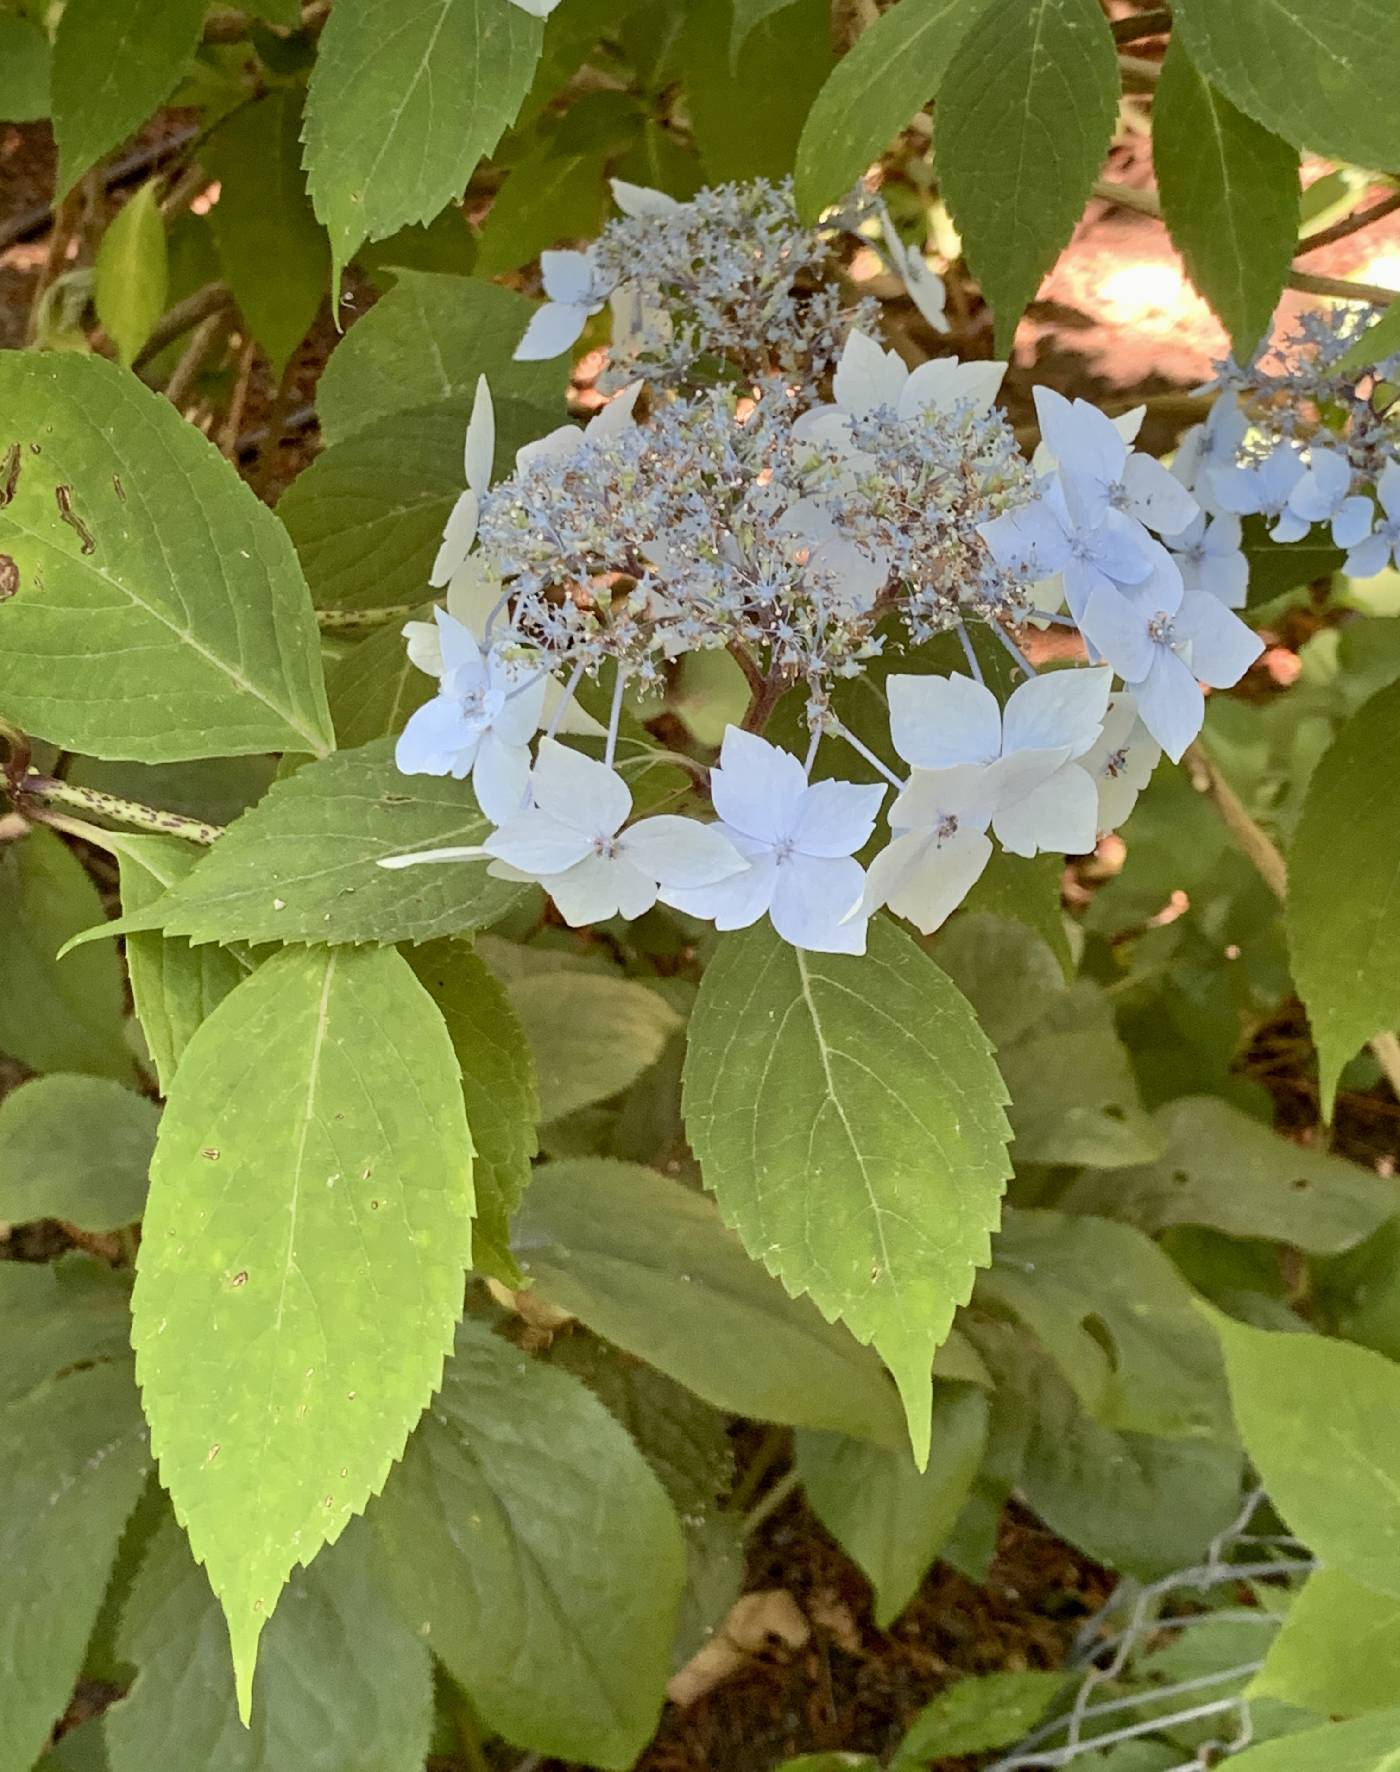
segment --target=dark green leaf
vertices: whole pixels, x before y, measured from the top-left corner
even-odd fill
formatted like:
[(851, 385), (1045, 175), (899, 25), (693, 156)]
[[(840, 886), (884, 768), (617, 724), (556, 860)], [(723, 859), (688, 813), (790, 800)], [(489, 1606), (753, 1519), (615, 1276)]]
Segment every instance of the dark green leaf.
[(996, 351), (1006, 354), (1019, 318), (1070, 235), (1103, 165), (1116, 120), (1119, 78), (1112, 34), (1098, 0), (993, 0), (957, 48), (945, 72), (935, 129), (935, 160), (940, 187), (961, 234), (969, 264), (996, 315)]
[(1298, 152), (1235, 108), (1194, 66), (1181, 40), (1173, 35), (1153, 103), (1153, 159), (1166, 225), (1191, 277), (1229, 331), (1236, 359), (1245, 363), (1268, 328), (1289, 271), (1299, 228)]
[(141, 1216), (159, 1114), (153, 1104), (108, 1078), (58, 1074), (37, 1079), (6, 1097), (0, 1105), (0, 1218), (17, 1222), (52, 1217), (101, 1234), (132, 1223)]
[(795, 185), (799, 211), (808, 221), (845, 195), (915, 114), (935, 97), (951, 57), (988, 0), (903, 0), (875, 19), (836, 66), (812, 105), (796, 152)]
[(335, 9), (321, 39), (307, 102), (305, 133), (308, 182), (316, 212), (329, 231), (337, 268), (347, 263), (364, 240), (383, 238), (407, 223), (431, 221), (448, 202), (461, 196), (478, 161), (494, 148), (529, 90), (541, 49), (542, 23), (506, 0), (349, 0)]
[(197, 50), (207, 0), (69, 0), (60, 18), (54, 44), (52, 75), (52, 109), (59, 154), (57, 194), (64, 195), (88, 169), (142, 124), (165, 100)]
[(778, 179), (790, 173), (797, 144), (809, 107), (833, 68), (827, 0), (797, 0), (759, 25), (746, 40), (735, 67), (729, 62), (734, 13), (733, 0), (698, 0), (688, 10), (682, 65), (695, 143), (709, 184), (760, 176)]
[(893, 1448), (901, 1444), (898, 1404), (878, 1362), (842, 1329), (827, 1324), (809, 1302), (793, 1299), (741, 1250), (707, 1197), (644, 1167), (597, 1158), (549, 1164), (536, 1171), (515, 1224), (513, 1245), (521, 1266), (546, 1298), (625, 1350), (654, 1365), (717, 1407), (756, 1418), (848, 1432)]
[[(348, 750), (382, 738), (398, 736), (411, 714), (437, 693), (437, 681), (410, 660), (399, 622), (382, 627), (361, 641), (328, 671), (328, 696), (339, 745)], [(433, 605), (426, 603), (413, 613), (416, 620), (432, 621)]]
[(918, 1714), (897, 1751), (893, 1766), (897, 1769), (958, 1755), (984, 1752), (1013, 1744), (1033, 1728), (1067, 1684), (1066, 1675), (1052, 1671), (1028, 1670), (963, 1678), (948, 1687)]
[(6, 13), (0, 15), (0, 118), (10, 122), (34, 121), (49, 116), (51, 49), (46, 33), (26, 18)]
[(608, 1768), (628, 1768), (651, 1736), (659, 1712), (684, 1569), (680, 1530), (664, 1491), (622, 1428), (581, 1383), (530, 1358), (472, 1323), (462, 1324), (437, 1397), (371, 1514), (406, 1616), (495, 1727), (520, 1746)]
[(1400, 1025), (1400, 774), (1396, 768), (1395, 739), (1400, 727), (1400, 684), (1393, 684), (1373, 697), (1351, 718), (1314, 770), (1289, 855), (1289, 888), (1285, 916), (1290, 957), (1318, 1051), (1322, 1108), (1329, 1118), (1341, 1070), (1367, 1039)]
[(510, 997), (530, 1044), (539, 1081), (541, 1120), (549, 1122), (620, 1094), (659, 1059), (669, 1038), (681, 1028), (681, 1020), (661, 995), (638, 982), (584, 971), (541, 969), (509, 981)]

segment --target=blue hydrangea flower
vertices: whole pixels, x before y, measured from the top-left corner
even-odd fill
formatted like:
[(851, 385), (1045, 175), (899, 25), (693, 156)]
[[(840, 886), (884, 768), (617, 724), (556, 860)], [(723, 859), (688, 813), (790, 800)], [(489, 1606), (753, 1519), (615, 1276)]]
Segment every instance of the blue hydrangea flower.
[(1234, 685), (1264, 649), (1260, 639), (1218, 599), (1202, 590), (1184, 593), (1176, 610), (1158, 607), (1148, 598), (1096, 593), (1087, 612), (1095, 643), (1122, 678), (1135, 699), (1143, 724), (1176, 763), (1203, 726), (1204, 704), (1201, 682), (1220, 689)]
[(1184, 531), (1164, 538), (1181, 574), (1184, 590), (1204, 590), (1232, 609), (1242, 608), (1246, 602), (1249, 571), (1248, 561), (1242, 549), (1242, 525), (1239, 517), (1223, 513), (1208, 518), (1204, 511)]
[(541, 254), (542, 281), (547, 299), (535, 312), (513, 356), (517, 361), (538, 361), (560, 356), (577, 341), (590, 317), (600, 311), (612, 291), (600, 282), (594, 248), (587, 251), (546, 251)]
[(470, 778), (481, 810), (496, 824), (518, 812), (525, 800), (530, 772), (529, 742), (536, 731), (546, 691), (546, 675), (481, 649), (472, 631), (442, 609), (435, 610), (442, 667), (438, 695), (412, 714), (396, 744), (395, 761), (401, 773)]
[(1043, 441), (1055, 459), (1066, 505), (1077, 529), (1094, 529), (1116, 511), (1159, 533), (1177, 533), (1197, 516), (1197, 501), (1161, 462), (1130, 447), (1112, 420), (1082, 398), (1071, 401), (1049, 388), (1035, 387), (1034, 396)]
[(1377, 486), (1377, 495), (1382, 513), (1372, 532), (1355, 542), (1344, 563), (1344, 571), (1350, 576), (1363, 579), (1375, 576), (1391, 563), (1400, 564), (1400, 464), (1391, 459), (1382, 471)]
[[(1368, 498), (1350, 492), (1354, 474), (1350, 462), (1339, 451), (1315, 446), (1311, 451), (1309, 467), (1293, 488), (1288, 499), (1288, 513), (1307, 527), (1317, 523), (1330, 523), (1334, 544), (1340, 548), (1350, 548), (1363, 539), (1371, 529), (1373, 506)], [(1295, 539), (1292, 535), (1282, 536), (1275, 530), (1276, 537), (1282, 540)]]
[(860, 954), (865, 951), (867, 917), (848, 914), (862, 900), (866, 875), (854, 855), (870, 839), (885, 788), (831, 780), (811, 783), (797, 758), (761, 738), (731, 726), (725, 732), (719, 765), (710, 773), (711, 794), (721, 822), (715, 827), (749, 863), (747, 870), (695, 889), (663, 888), (662, 901), (686, 913), (714, 921), (720, 931), (748, 927), (767, 913), (777, 933), (793, 946), (814, 951)]
[(995, 562), (1013, 575), (1038, 581), (1060, 574), (1068, 606), (1077, 620), (1094, 592), (1144, 583), (1153, 569), (1152, 540), (1140, 523), (1120, 511), (1108, 508), (1099, 522), (1084, 525), (1073, 516), (1058, 480), (1050, 481), (1041, 497), (977, 527)]
[(746, 872), (746, 861), (717, 825), (672, 815), (651, 816), (628, 826), (633, 804), (631, 790), (613, 768), (546, 737), (530, 780), (531, 805), (504, 823), (480, 848), (493, 859), (490, 871), (501, 878), (541, 883), (570, 927), (593, 924), (618, 915), (632, 920), (651, 908), (664, 890), (702, 888)]
[(1272, 537), (1281, 542), (1297, 540), (1307, 533), (1309, 524), (1288, 510), (1289, 499), (1306, 470), (1300, 454), (1290, 442), (1278, 443), (1259, 464), (1218, 469), (1212, 477), (1216, 501), (1223, 511), (1237, 515), (1260, 514), (1273, 521)]

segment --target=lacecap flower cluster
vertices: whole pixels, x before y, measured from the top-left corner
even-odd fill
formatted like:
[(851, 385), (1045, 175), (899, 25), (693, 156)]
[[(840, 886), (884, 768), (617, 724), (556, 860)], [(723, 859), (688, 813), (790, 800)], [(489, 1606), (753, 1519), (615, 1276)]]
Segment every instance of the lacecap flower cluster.
[[(587, 253), (544, 254), (546, 295), (516, 355), (532, 358), (567, 350), (602, 305), (613, 304), (612, 398), (584, 429), (567, 425), (518, 451), (512, 475), (490, 486), (495, 424), (484, 378), (467, 427), (464, 488), (430, 576), (446, 605), (405, 630), (412, 662), (438, 679), (438, 694), (411, 717), (396, 750), (402, 772), (469, 778), (493, 830), (481, 845), (390, 857), (383, 866), (480, 862), (500, 877), (540, 882), (571, 926), (639, 916), (659, 902), (728, 931), (768, 918), (783, 939), (813, 951), (862, 953), (869, 916), (885, 905), (928, 934), (961, 903), (994, 852), (1082, 854), (1125, 818), (1163, 752), (1178, 761), (1203, 724), (1204, 689), (1234, 685), (1263, 649), (1239, 615), (1247, 580), (1239, 517), (1264, 510), (1280, 536), (1328, 520), (1363, 568), (1395, 550), (1400, 473), (1358, 405), (1340, 443), (1294, 429), (1265, 441), (1232, 385), (1169, 469), (1133, 447), (1142, 412), (1111, 420), (1087, 402), (1036, 389), (1042, 448), (1027, 464), (996, 400), (1005, 364), (938, 357), (913, 369), (875, 340), (870, 305), (845, 301), (831, 255), (844, 231), (875, 230), (926, 319), (942, 321), (942, 283), (861, 195), (816, 230), (799, 223), (788, 188), (760, 183), (705, 191), (688, 204), (630, 186), (614, 187), (624, 213)], [(624, 694), (662, 683), (677, 658), (717, 648), (735, 655), (753, 690), (744, 726), (730, 726), (691, 813), (640, 816), (616, 757)], [(877, 671), (895, 769), (842, 720), (840, 684), (946, 633), (960, 641), (967, 672)], [(1017, 645), (1016, 630), (1054, 622), (1078, 630), (1083, 660), (1036, 673)], [(788, 689), (805, 694), (807, 740), (801, 756), (753, 730)], [(1011, 652), (1023, 679), (1002, 705), (982, 679), (974, 625)], [(820, 745), (844, 745), (876, 783), (812, 777)], [(577, 697), (585, 678), (611, 687), (607, 722), (586, 714)], [(1382, 515), (1360, 485), (1372, 467)], [(1279, 450), (1298, 460), (1284, 490)]]

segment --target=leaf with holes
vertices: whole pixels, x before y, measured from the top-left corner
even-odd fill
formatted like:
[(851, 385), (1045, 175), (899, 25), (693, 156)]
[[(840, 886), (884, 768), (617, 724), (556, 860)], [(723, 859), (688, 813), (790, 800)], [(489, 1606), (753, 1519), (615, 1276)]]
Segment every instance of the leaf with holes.
[(380, 1487), (435, 1386), (462, 1302), (463, 1273), (470, 1259), (471, 1147), (455, 1057), (440, 1014), (397, 952), (314, 949), (272, 957), (224, 1000), (189, 1042), (167, 1104), (153, 1166), (133, 1306), (137, 1369), (162, 1479), (229, 1622), (241, 1715), (247, 1719), (258, 1639), (290, 1571), (335, 1537)]
[(684, 1091), (685, 1121), (708, 1187), (752, 1256), (879, 1352), (900, 1385), (917, 1464), (928, 1463), (931, 1361), (988, 1255), (1007, 1173), (1005, 1091), (987, 1042), (964, 998), (909, 936), (882, 917), (871, 922), (865, 957), (807, 953), (784, 944), (764, 924), (724, 939), (704, 976), (690, 1028)]
[(16, 563), (20, 589), (0, 607), (0, 710), (30, 732), (92, 755), (155, 762), (289, 749), (325, 754), (333, 744), (313, 611), (290, 543), (281, 527), (213, 446), (164, 399), (115, 365), (92, 356), (10, 352), (0, 364), (1, 547)]

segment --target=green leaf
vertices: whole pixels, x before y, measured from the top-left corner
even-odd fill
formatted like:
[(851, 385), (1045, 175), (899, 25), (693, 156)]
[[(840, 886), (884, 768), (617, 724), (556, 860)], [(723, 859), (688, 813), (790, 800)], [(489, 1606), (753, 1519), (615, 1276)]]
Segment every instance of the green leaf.
[(987, 0), (902, 0), (875, 19), (837, 65), (819, 93), (802, 130), (795, 165), (795, 193), (800, 214), (809, 221), (850, 190), (915, 114), (935, 97), (952, 56), (980, 13), (986, 9)]
[(1243, 1442), (1272, 1500), (1291, 1528), (1329, 1568), (1381, 1593), (1400, 1597), (1400, 1367), (1366, 1348), (1311, 1335), (1259, 1330), (1218, 1315), (1212, 1318), (1222, 1341), (1232, 1401)]
[(222, 122), (201, 150), (202, 165), (220, 184), (219, 200), (209, 213), (221, 269), (247, 326), (269, 360), (274, 378), (280, 377), (291, 354), (306, 335), (316, 317), (328, 287), (330, 263), (327, 240), (312, 211), (302, 174), (299, 137), (300, 105), (296, 91), (286, 88), (272, 91), (256, 103), (238, 107)]
[(11, 352), (0, 365), (0, 450), (18, 474), (14, 495), (0, 512), (0, 547), (13, 556), (21, 588), (0, 607), (0, 708), (22, 727), (63, 746), (98, 755), (152, 762), (288, 749), (324, 754), (332, 744), (314, 616), (291, 544), (275, 519), (210, 443), (164, 399), (115, 365), (92, 356)]
[(659, 1714), (684, 1567), (680, 1530), (664, 1491), (622, 1428), (581, 1383), (530, 1358), (472, 1323), (462, 1324), (436, 1400), (370, 1517), (379, 1535), (404, 1612), (494, 1727), (518, 1745), (608, 1768), (629, 1768), (650, 1737)]
[(1109, 1427), (1170, 1437), (1229, 1439), (1231, 1427), (1218, 1344), (1198, 1311), (1195, 1295), (1166, 1254), (1132, 1227), (1090, 1217), (1078, 1218), (1053, 1210), (1009, 1209), (993, 1242), (993, 1266), (979, 1278), (977, 1298), (1021, 1320), (1057, 1362), (1085, 1410)]
[(1396, 1772), (1400, 1765), (1400, 1707), (1310, 1730), (1255, 1745), (1234, 1757), (1230, 1764), (1231, 1772)]
[(973, 1500), (981, 1503), (990, 1488), (999, 1506), (1013, 1487), (1055, 1532), (1099, 1561), (1151, 1580), (1193, 1563), (1238, 1513), (1243, 1460), (1237, 1447), (1119, 1431), (1089, 1417), (1048, 1355), (1019, 1326), (978, 1316), (968, 1319), (968, 1333), (995, 1376), (988, 1457)]
[(127, 1366), (103, 1365), (68, 1375), (0, 1413), (0, 1490), (6, 1501), (0, 1516), (0, 1553), (6, 1577), (0, 1595), (0, 1667), (5, 1675), (0, 1711), (0, 1765), (17, 1768), (33, 1765), (70, 1700), (125, 1522), (135, 1504), (149, 1468), (146, 1433)]
[(905, 1447), (893, 1452), (834, 1433), (799, 1433), (796, 1442), (796, 1465), (808, 1502), (823, 1525), (868, 1577), (875, 1592), (874, 1618), (878, 1627), (886, 1630), (910, 1602), (958, 1518), (980, 1466), (987, 1432), (987, 1402), (981, 1391), (962, 1385), (938, 1388), (934, 1395), (932, 1449), (928, 1470), (919, 1473)]
[(841, 1328), (828, 1324), (809, 1302), (791, 1297), (743, 1252), (706, 1196), (649, 1168), (602, 1159), (577, 1159), (536, 1169), (514, 1227), (513, 1245), (522, 1269), (544, 1297), (629, 1353), (644, 1359), (716, 1407), (749, 1417), (849, 1433), (894, 1448), (901, 1444), (899, 1408), (879, 1363)]
[(191, 873), (142, 914), (145, 924), (199, 942), (418, 942), (483, 927), (499, 918), (521, 893), (518, 886), (489, 877), (484, 863), (430, 865), (402, 871), (380, 868), (378, 858), (442, 846), (475, 844), (490, 828), (465, 781), (399, 775), (392, 765), (393, 740), (385, 740), (311, 764), (275, 784), (263, 800), (232, 826)]
[[(399, 623), (381, 628), (357, 644), (328, 673), (328, 695), (338, 742), (343, 749), (357, 747), (385, 737), (395, 737), (403, 730), (409, 716), (437, 693), (437, 680), (411, 663)], [(413, 613), (416, 620), (432, 621), (433, 604), (425, 603)]]
[(1064, 995), (1064, 979), (1059, 964), (1046, 942), (1027, 926), (998, 915), (970, 912), (956, 917), (940, 931), (935, 948), (937, 962), (970, 1003), (983, 1030), (998, 1050), (1021, 1036)]
[(1170, 1101), (1153, 1116), (1166, 1137), (1166, 1150), (1160, 1160), (1136, 1169), (1082, 1174), (1061, 1201), (1068, 1211), (1125, 1219), (1152, 1236), (1176, 1225), (1203, 1225), (1233, 1237), (1266, 1237), (1317, 1254), (1335, 1254), (1371, 1235), (1400, 1205), (1396, 1184), (1338, 1156), (1298, 1146), (1216, 1096), (1193, 1096)]
[(1273, 540), (1263, 519), (1252, 517), (1245, 519), (1242, 546), (1249, 565), (1248, 606), (1252, 609), (1269, 602), (1300, 585), (1329, 580), (1343, 566), (1344, 552), (1333, 546), (1324, 529), (1314, 528), (1310, 535), (1296, 542), (1280, 543)]
[[(562, 416), (569, 371), (568, 355), (545, 362), (514, 362), (513, 353), (531, 317), (534, 305), (515, 291), (493, 284), (442, 273), (402, 270), (393, 287), (350, 331), (331, 356), (317, 389), (317, 404), (326, 443), (334, 445), (392, 415), (424, 407), (454, 406), (458, 413), (458, 458), (479, 375), (487, 375), (496, 407), (515, 402)], [(490, 0), (514, 10), (509, 0)], [(541, 429), (555, 420), (544, 417)]]
[(996, 316), (996, 351), (1005, 355), (1021, 315), (1071, 234), (1103, 164), (1116, 122), (1119, 78), (1113, 39), (1099, 0), (993, 0), (954, 52), (942, 82), (933, 144), (939, 186), (961, 234), (968, 262)]
[(166, 308), (168, 291), (168, 263), (166, 235), (155, 181), (148, 181), (125, 203), (103, 233), (96, 260), (93, 298), (99, 320), (117, 347), (121, 363), (130, 365)]
[(116, 1650), (137, 1672), (127, 1695), (105, 1713), (111, 1772), (147, 1772), (154, 1767), (196, 1766), (241, 1772), (420, 1772), (430, 1741), (432, 1686), (429, 1653), (398, 1619), (372, 1575), (373, 1540), (359, 1523), (291, 1576), (286, 1597), (267, 1629), (260, 1660), (258, 1690), (247, 1730), (239, 1724), (225, 1632), (216, 1601), (175, 1520), (167, 1512), (149, 1545), (120, 1614)]
[(537, 1149), (536, 1124), (540, 1116), (533, 1061), (524, 1031), (505, 991), (480, 958), (462, 943), (443, 939), (419, 948), (409, 957), (412, 969), (443, 1017), (458, 1064), (468, 1124), (476, 1151), (473, 1179), (477, 1211), (473, 1231), (473, 1265), (509, 1285), (520, 1281), (509, 1247), (509, 1219), (530, 1180), (531, 1160)]
[(120, 962), (113, 951), (97, 950), (57, 961), (57, 952), (67, 939), (105, 917), (101, 899), (76, 855), (48, 830), (33, 827), (23, 839), (0, 845), (0, 992), (0, 1050), (38, 1071), (75, 1071), (133, 1082), (134, 1063), (125, 1039)]
[(449, 201), (460, 198), (478, 161), (493, 150), (530, 88), (542, 41), (542, 22), (505, 0), (351, 0), (336, 9), (321, 38), (307, 101), (305, 132), (308, 184), (317, 215), (328, 229), (338, 272), (365, 239), (381, 239), (408, 223), (431, 221)]
[(694, 139), (708, 183), (763, 177), (780, 180), (791, 172), (796, 148), (808, 111), (831, 71), (830, 14), (826, 0), (796, 0), (758, 25), (746, 39), (735, 66), (730, 63), (735, 0), (697, 0), (688, 8), (681, 64)]
[(607, 201), (606, 170), (640, 135), (644, 115), (634, 99), (621, 92), (595, 92), (575, 101), (557, 128), (542, 133), (542, 138), (518, 160), (489, 211), (480, 237), (476, 274), (487, 278), (517, 268), (557, 241), (596, 233), (604, 218)]
[(70, 0), (60, 17), (54, 43), (52, 71), (52, 114), (59, 155), (56, 190), (64, 196), (84, 173), (148, 119), (170, 94), (198, 47), (207, 0)]
[(680, 1018), (659, 993), (638, 982), (584, 971), (543, 969), (508, 981), (511, 1001), (528, 1039), (539, 1081), (541, 1120), (546, 1123), (622, 1093), (659, 1059), (669, 1039), (682, 1025)]
[(749, 1251), (794, 1292), (808, 1292), (829, 1319), (841, 1318), (861, 1342), (873, 1342), (900, 1385), (919, 1467), (928, 1461), (931, 1360), (988, 1253), (1006, 1175), (1004, 1090), (986, 1040), (964, 998), (912, 940), (887, 919), (876, 919), (865, 957), (814, 954), (791, 948), (763, 925), (723, 939), (704, 975), (690, 1030), (684, 1096), (687, 1127), (708, 1187)]
[(153, 1104), (108, 1078), (59, 1074), (37, 1079), (0, 1101), (0, 1219), (23, 1222), (43, 1218), (58, 1219), (101, 1234), (132, 1223), (141, 1216), (159, 1112)]
[(7, 1405), (31, 1395), (76, 1366), (115, 1362), (125, 1366), (129, 1360), (128, 1277), (89, 1256), (71, 1252), (52, 1263), (0, 1262), (0, 1341), (7, 1355), (0, 1367), (0, 1404)]
[[(277, 513), (290, 532), (317, 606), (370, 608), (399, 604), (428, 594), (427, 581), (448, 515), (463, 487), (463, 438), (472, 394), (461, 390), (445, 404), (381, 416), (372, 427), (325, 449), (296, 480), (279, 501)], [(510, 472), (516, 448), (553, 427), (557, 414), (546, 407), (499, 395), (492, 375), (497, 435), (496, 476)]]
[(1017, 1163), (1082, 1164), (1109, 1169), (1153, 1160), (1164, 1146), (1160, 1131), (1142, 1107), (1129, 1055), (1117, 1036), (1111, 1005), (1098, 986), (1083, 980), (1058, 997), (1018, 1039), (1000, 1049), (1000, 1063), (1012, 1101), (1008, 1110), (1014, 1132), (1013, 1154)]
[(1321, 1569), (1311, 1576), (1301, 1594), (1291, 1604), (1283, 1624), (1249, 1690), (1250, 1697), (1272, 1697), (1320, 1715), (1349, 1716), (1395, 1704), (1400, 1697), (1400, 1597), (1379, 1595), (1333, 1569)]
[(1313, 772), (1288, 859), (1289, 890), (1284, 914), (1290, 957), (1317, 1048), (1323, 1111), (1330, 1118), (1340, 1071), (1366, 1040), (1400, 1023), (1400, 783), (1395, 770), (1394, 741), (1400, 716), (1399, 682), (1376, 694), (1349, 720)]
[(1400, 123), (1391, 100), (1400, 82), (1400, 41), (1390, 0), (1331, 0), (1321, 13), (1313, 0), (1182, 0), (1174, 9), (1177, 26), (1196, 66), (1241, 110), (1291, 143), (1382, 171), (1400, 164)]
[(400, 955), (388, 950), (314, 951), (277, 954), (246, 979), (197, 1030), (185, 1051), (160, 1128), (133, 1303), (137, 1367), (162, 1479), (228, 1618), (242, 1715), (247, 1719), (257, 1641), (292, 1567), (335, 1538), (381, 1484), (436, 1383), (462, 1301), (462, 1276), (470, 1257), (471, 1151), (456, 1063), (441, 1016)]
[(0, 15), (0, 118), (10, 122), (35, 121), (48, 116), (50, 109), (51, 46), (43, 30), (26, 18), (5, 12)]
[[(158, 932), (129, 932), (125, 938), (126, 964), (136, 1016), (146, 1040), (162, 1093), (168, 1094), (181, 1056), (190, 1038), (214, 1008), (251, 969), (252, 962), (240, 949), (196, 948), (181, 938), (167, 938)], [(197, 847), (177, 837), (123, 835), (119, 841), (119, 877), (123, 913), (138, 917), (193, 868), (201, 855)]]
[(1237, 360), (1246, 362), (1268, 328), (1289, 271), (1299, 231), (1298, 152), (1235, 108), (1196, 68), (1179, 37), (1172, 36), (1153, 102), (1153, 159), (1165, 221), (1190, 277), (1226, 326)]
[(731, 68), (736, 68), (742, 48), (754, 31), (776, 14), (793, 4), (795, 0), (733, 0), (729, 52)]
[(893, 1765), (897, 1769), (953, 1756), (979, 1753), (1014, 1744), (1034, 1727), (1069, 1683), (1063, 1672), (1028, 1670), (962, 1678), (941, 1692), (918, 1714), (897, 1750)]
[(1048, 854), (1026, 859), (998, 849), (964, 901), (964, 910), (1018, 921), (1039, 935), (1057, 959), (1066, 983), (1073, 978), (1076, 961), (1070, 944), (1061, 897), (1061, 884), (1064, 871), (1063, 857)]
[(1369, 367), (1400, 350), (1400, 303), (1393, 303), (1381, 311), (1379, 316), (1343, 354), (1333, 367), (1339, 372), (1352, 372)]

